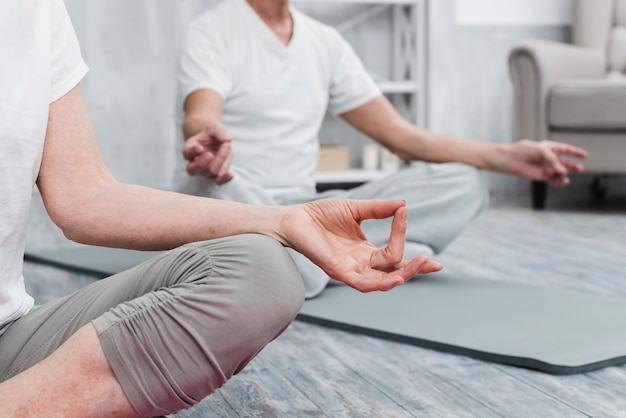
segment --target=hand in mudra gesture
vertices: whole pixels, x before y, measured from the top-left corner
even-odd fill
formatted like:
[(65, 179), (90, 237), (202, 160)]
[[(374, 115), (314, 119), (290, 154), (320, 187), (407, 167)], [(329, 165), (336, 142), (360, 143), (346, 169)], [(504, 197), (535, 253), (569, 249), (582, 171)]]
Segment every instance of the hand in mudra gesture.
[[(404, 245), (407, 226), (407, 209), (403, 200), (386, 201), (380, 200), (340, 200), (326, 199), (286, 208), (287, 211), (280, 223), (282, 234), (282, 242), (300, 252), (324, 270), (330, 277), (363, 292), (380, 290), (385, 291), (402, 284), (418, 274), (425, 274), (441, 270), (442, 266), (424, 256), (420, 256), (410, 260), (403, 259)], [(392, 216), (393, 220), (388, 244), (382, 248), (377, 248), (367, 240), (360, 226), (361, 222), (367, 219), (384, 219)]]

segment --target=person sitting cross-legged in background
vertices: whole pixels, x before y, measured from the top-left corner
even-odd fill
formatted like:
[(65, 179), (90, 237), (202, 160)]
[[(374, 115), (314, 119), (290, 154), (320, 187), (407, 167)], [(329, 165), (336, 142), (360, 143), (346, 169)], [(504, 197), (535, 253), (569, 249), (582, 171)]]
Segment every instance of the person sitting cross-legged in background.
[[(220, 3), (195, 19), (186, 33), (178, 66), (177, 123), (180, 128), (177, 142), (179, 162), (175, 175), (175, 189), (184, 193), (263, 205), (300, 203), (328, 197), (359, 199), (404, 199), (408, 207), (407, 257), (441, 252), (487, 204), (488, 196), (477, 169), (517, 175), (558, 185), (569, 184), (568, 172), (581, 172), (582, 165), (565, 157), (586, 158), (586, 151), (566, 144), (525, 140), (508, 145), (468, 140), (438, 134), (419, 128), (402, 117), (382, 94), (352, 49), (337, 31), (307, 16), (290, 6), (288, 0), (229, 0)], [(349, 190), (332, 190), (317, 194), (315, 188), (314, 175), (319, 149), (318, 132), (327, 111), (342, 118), (351, 125), (405, 160), (447, 164), (414, 164), (393, 174)], [(330, 277), (299, 253), (291, 252), (303, 276), (308, 298), (320, 294)], [(377, 221), (363, 223), (363, 230), (370, 241), (378, 246), (386, 245), (389, 223)]]
[[(382, 201), (326, 200), (292, 206), (258, 206), (179, 194), (118, 182), (104, 165), (78, 83), (88, 71), (62, 0), (9, 0), (0, 2), (0, 222), (0, 416), (4, 418), (29, 417), (148, 417), (169, 414), (195, 405), (237, 373), (267, 344), (283, 332), (300, 309), (304, 300), (303, 280), (284, 246), (302, 252), (330, 276), (363, 291), (388, 290), (417, 275), (439, 270), (442, 266), (423, 257), (407, 260), (402, 259), (407, 220), (407, 209), (401, 200)], [(34, 300), (27, 294), (22, 269), (29, 208), (35, 183), (49, 215), (68, 238), (86, 244), (144, 250), (170, 250), (130, 270), (93, 283), (61, 299), (33, 308)], [(360, 227), (361, 220), (393, 217), (388, 246), (379, 249), (366, 240)]]

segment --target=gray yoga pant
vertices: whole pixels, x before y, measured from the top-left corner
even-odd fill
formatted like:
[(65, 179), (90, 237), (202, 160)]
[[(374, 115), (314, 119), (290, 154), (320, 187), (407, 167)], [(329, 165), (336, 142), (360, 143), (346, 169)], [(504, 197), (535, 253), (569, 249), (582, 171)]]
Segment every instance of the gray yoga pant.
[[(429, 256), (443, 251), (488, 204), (488, 192), (480, 171), (470, 166), (455, 163), (443, 164), (413, 163), (407, 167), (382, 178), (348, 190), (330, 190), (322, 193), (292, 194), (272, 196), (260, 186), (240, 175), (224, 185), (218, 186), (211, 180), (201, 176), (182, 176), (176, 187), (177, 191), (190, 194), (247, 203), (268, 205), (305, 203), (314, 200), (326, 198), (355, 199), (402, 199), (406, 201), (409, 215), (405, 253), (407, 259), (423, 254)], [(307, 297), (313, 297), (322, 292), (330, 280), (324, 272), (299, 253), (290, 251), (304, 279)], [(381, 247), (387, 244), (391, 226), (391, 219), (362, 222), (362, 227), (366, 236), (374, 245)]]
[(4, 381), (44, 359), (86, 323), (92, 322), (98, 333), (105, 354), (121, 386), (136, 411), (143, 416), (155, 416), (169, 414), (192, 406), (224, 384), (232, 375), (238, 373), (267, 344), (283, 332), (299, 311), (304, 299), (302, 280), (291, 258), (279, 242), (262, 235), (250, 234), (186, 245), (158, 256), (132, 269), (96, 282), (65, 297), (37, 308), (14, 323), (0, 339), (0, 381)]

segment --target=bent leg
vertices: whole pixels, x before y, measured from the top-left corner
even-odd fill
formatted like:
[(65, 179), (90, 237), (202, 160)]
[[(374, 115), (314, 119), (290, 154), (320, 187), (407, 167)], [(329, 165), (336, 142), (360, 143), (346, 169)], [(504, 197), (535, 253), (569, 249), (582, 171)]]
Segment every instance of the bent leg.
[[(249, 235), (227, 239), (227, 245), (217, 246), (212, 242), (183, 247), (173, 268), (183, 272), (196, 264), (205, 265), (204, 261), (210, 254), (214, 264), (205, 271), (194, 271), (186, 281), (118, 306), (94, 321), (107, 357), (128, 398), (138, 411), (146, 415), (170, 413), (194, 405), (225, 383), (228, 378), (237, 373), (267, 344), (281, 333), (295, 317), (303, 302), (302, 281), (290, 257), (278, 242), (260, 235)], [(161, 267), (152, 265), (148, 275), (157, 274)]]
[(219, 387), (230, 377), (241, 370), (263, 347), (282, 332), (296, 315), (303, 301), (302, 281), (290, 257), (278, 242), (260, 235), (244, 235), (188, 245), (167, 253), (137, 267), (86, 287), (63, 299), (41, 307), (18, 321), (0, 338), (0, 379), (5, 380), (27, 369), (52, 353), (68, 338), (92, 319), (104, 354), (130, 404), (139, 415), (150, 416), (169, 413), (192, 406)]

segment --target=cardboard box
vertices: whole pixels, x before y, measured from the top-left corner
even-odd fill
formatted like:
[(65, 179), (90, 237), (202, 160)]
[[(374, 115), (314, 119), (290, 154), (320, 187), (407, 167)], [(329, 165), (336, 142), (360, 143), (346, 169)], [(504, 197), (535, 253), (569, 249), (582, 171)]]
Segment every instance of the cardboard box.
[(350, 158), (349, 157), (349, 149), (345, 146), (334, 144), (320, 144), (320, 152), (318, 164), (316, 171), (344, 171), (349, 169)]

